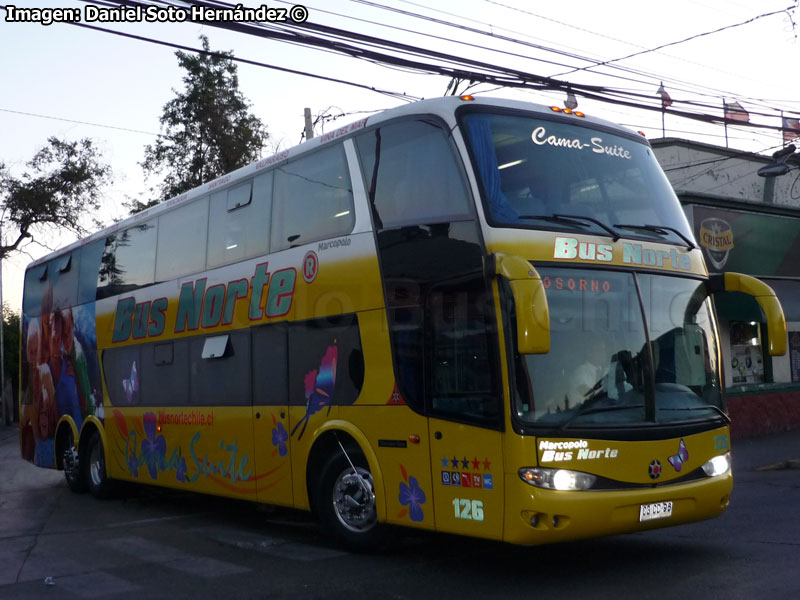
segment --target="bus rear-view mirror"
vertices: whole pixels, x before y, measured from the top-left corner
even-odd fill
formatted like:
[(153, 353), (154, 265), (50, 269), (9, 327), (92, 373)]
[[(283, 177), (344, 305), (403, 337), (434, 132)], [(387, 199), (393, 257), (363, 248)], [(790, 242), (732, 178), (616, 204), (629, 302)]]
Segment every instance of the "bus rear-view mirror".
[(712, 276), (712, 291), (740, 292), (751, 296), (756, 300), (766, 318), (769, 349), (769, 354), (773, 356), (780, 356), (786, 354), (787, 334), (785, 317), (780, 303), (774, 291), (769, 285), (754, 277), (744, 274), (728, 272), (720, 275)]
[(500, 253), (494, 255), (494, 267), (495, 273), (509, 282), (516, 308), (517, 347), (520, 354), (544, 354), (550, 352), (550, 326), (549, 311), (543, 281), (531, 264), (522, 257)]

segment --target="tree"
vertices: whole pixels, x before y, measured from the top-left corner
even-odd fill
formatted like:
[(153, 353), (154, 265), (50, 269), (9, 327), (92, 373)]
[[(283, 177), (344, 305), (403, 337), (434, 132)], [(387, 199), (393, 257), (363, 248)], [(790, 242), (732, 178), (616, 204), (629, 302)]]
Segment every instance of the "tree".
[[(6, 303), (3, 303), (2, 307), (4, 354), (4, 372), (6, 381), (11, 380), (12, 397), (14, 398), (11, 414), (6, 415), (10, 418), (13, 414), (17, 418), (16, 411), (17, 400), (19, 385), (19, 347), (20, 315), (12, 311)], [(2, 410), (0, 410), (0, 418), (2, 418)], [(8, 420), (18, 420), (16, 418)]]
[(55, 137), (49, 137), (47, 146), (41, 148), (27, 164), (28, 170), (19, 178), (13, 177), (5, 164), (0, 162), (0, 209), (4, 234), (11, 233), (12, 241), (0, 244), (0, 261), (18, 248), (23, 241), (39, 233), (45, 233), (54, 229), (66, 229), (80, 236), (86, 232), (81, 223), (82, 219), (89, 211), (98, 209), (102, 187), (111, 182), (111, 170), (89, 139), (72, 142), (63, 141)]
[(236, 65), (231, 59), (232, 53), (210, 51), (208, 37), (200, 36), (204, 50), (197, 55), (180, 51), (176, 52), (179, 64), (186, 72), (183, 78), (185, 89), (165, 105), (160, 120), (162, 131), (154, 145), (147, 145), (142, 166), (148, 177), (164, 174), (158, 199), (147, 203), (133, 200), (128, 205), (133, 213), (175, 196), (252, 162), (260, 157), (269, 136), (262, 121), (249, 112), (250, 104), (240, 91)]

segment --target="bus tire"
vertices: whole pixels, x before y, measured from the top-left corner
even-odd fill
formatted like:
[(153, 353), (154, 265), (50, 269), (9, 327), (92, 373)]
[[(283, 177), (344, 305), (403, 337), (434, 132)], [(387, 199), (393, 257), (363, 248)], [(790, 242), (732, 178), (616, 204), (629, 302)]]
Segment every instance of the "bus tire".
[(65, 425), (66, 432), (61, 446), (62, 450), (62, 463), (66, 481), (69, 488), (72, 492), (77, 493), (85, 492), (87, 488), (85, 480), (81, 472), (81, 463), (75, 443), (74, 435), (71, 427)]
[[(378, 523), (373, 479), (363, 453), (357, 448), (349, 447), (346, 452), (354, 466), (343, 453), (337, 452), (330, 457), (321, 469), (316, 491), (316, 512), (326, 532), (348, 549), (358, 551), (374, 548), (381, 545), (385, 538), (384, 527)], [(353, 474), (353, 465), (356, 469), (358, 474)]]
[(105, 498), (109, 496), (112, 487), (110, 479), (107, 477), (105, 455), (101, 437), (98, 431), (94, 430), (90, 435), (87, 441), (87, 450), (85, 455), (85, 459), (81, 461), (84, 466), (84, 481), (90, 493), (97, 498)]

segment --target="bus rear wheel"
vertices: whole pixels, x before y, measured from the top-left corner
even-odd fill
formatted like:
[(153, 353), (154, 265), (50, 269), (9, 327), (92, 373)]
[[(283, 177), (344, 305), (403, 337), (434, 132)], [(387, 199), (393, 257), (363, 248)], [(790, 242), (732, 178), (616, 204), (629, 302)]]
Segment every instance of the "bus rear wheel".
[(364, 550), (381, 545), (385, 538), (384, 529), (378, 522), (374, 484), (366, 459), (359, 449), (349, 448), (346, 455), (339, 452), (331, 456), (321, 470), (316, 492), (316, 507), (319, 518), (327, 532), (344, 546), (352, 550)]
[(67, 426), (63, 444), (62, 462), (67, 484), (71, 491), (78, 493), (86, 491), (86, 484), (84, 479), (81, 475), (81, 466), (78, 452), (75, 445), (75, 439), (71, 427)]
[(104, 450), (101, 438), (99, 432), (93, 431), (87, 441), (86, 459), (82, 462), (84, 466), (84, 481), (90, 493), (97, 498), (107, 498), (111, 489), (111, 482), (107, 476)]

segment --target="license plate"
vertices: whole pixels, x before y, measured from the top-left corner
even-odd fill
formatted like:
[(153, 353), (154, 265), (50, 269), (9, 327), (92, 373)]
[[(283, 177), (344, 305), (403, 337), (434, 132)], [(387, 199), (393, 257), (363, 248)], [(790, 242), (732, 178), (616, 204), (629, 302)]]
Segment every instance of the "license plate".
[(668, 518), (672, 516), (673, 505), (673, 501), (667, 501), (640, 505), (640, 510), (639, 521), (641, 522), (659, 519)]

